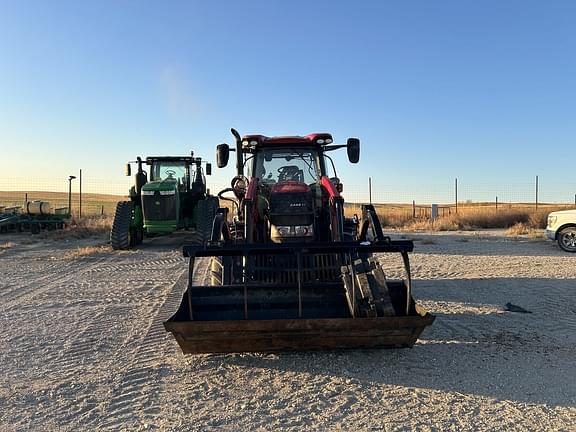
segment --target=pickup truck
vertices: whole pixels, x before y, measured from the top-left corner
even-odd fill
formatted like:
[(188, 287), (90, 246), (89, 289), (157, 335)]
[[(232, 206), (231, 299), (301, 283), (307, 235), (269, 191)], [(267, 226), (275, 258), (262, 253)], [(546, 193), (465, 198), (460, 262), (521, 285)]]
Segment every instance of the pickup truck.
[(554, 241), (557, 241), (561, 249), (568, 252), (576, 252), (576, 209), (572, 210), (568, 210), (552, 212), (548, 215), (546, 233), (547, 238)]

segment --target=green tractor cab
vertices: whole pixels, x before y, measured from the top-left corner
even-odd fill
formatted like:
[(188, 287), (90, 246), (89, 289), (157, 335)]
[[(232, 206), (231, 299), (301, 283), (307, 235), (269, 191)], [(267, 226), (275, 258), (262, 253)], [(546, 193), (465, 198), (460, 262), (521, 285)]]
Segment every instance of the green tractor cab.
[[(138, 169), (135, 175), (135, 182), (130, 191), (130, 201), (118, 202), (111, 232), (111, 242), (113, 249), (127, 249), (141, 243), (145, 236), (168, 234), (184, 229), (194, 229), (201, 243), (207, 239), (212, 229), (212, 222), (218, 207), (218, 198), (209, 194), (206, 187), (205, 175), (211, 175), (211, 165), (207, 163), (202, 168), (203, 160), (192, 156), (162, 156), (148, 157), (145, 161), (138, 157), (136, 161)], [(131, 176), (131, 166), (129, 162), (126, 166), (126, 174)], [(149, 166), (149, 175), (143, 168), (144, 163)]]

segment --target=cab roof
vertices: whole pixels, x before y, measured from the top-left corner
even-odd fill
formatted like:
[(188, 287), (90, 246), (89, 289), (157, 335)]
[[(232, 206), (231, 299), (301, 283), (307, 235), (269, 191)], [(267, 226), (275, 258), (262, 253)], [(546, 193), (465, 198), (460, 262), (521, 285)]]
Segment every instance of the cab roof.
[(189, 164), (195, 163), (198, 158), (196, 158), (192, 156), (150, 156), (146, 158), (146, 163), (149, 164), (160, 161), (169, 162), (185, 162)]
[(333, 143), (332, 135), (328, 133), (314, 133), (304, 136), (278, 136), (270, 137), (262, 135), (245, 135), (242, 139), (242, 148), (254, 148), (262, 146), (273, 146), (280, 145), (284, 146), (288, 145), (303, 146), (320, 146)]

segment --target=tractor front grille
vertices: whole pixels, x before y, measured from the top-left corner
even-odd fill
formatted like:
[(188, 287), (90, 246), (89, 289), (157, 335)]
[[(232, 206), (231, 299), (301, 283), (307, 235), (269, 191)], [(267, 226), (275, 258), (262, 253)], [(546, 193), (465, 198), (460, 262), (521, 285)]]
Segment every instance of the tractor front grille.
[(142, 205), (144, 217), (145, 220), (155, 221), (176, 220), (177, 218), (177, 198), (176, 194), (166, 195), (161, 194), (160, 191), (155, 191), (153, 195), (142, 195)]
[(287, 192), (283, 193), (272, 193), (270, 197), (270, 220), (273, 225), (310, 225), (314, 223), (314, 214), (313, 197), (311, 193), (307, 192)]

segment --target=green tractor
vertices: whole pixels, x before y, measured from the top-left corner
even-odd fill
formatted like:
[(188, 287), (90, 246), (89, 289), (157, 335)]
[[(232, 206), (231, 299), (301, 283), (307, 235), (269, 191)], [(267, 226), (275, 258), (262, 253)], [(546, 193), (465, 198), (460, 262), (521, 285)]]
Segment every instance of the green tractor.
[[(156, 235), (169, 234), (181, 229), (195, 229), (199, 241), (204, 242), (211, 234), (213, 220), (219, 205), (218, 198), (208, 193), (204, 174), (211, 175), (211, 164), (206, 163), (204, 172), (202, 158), (194, 157), (193, 151), (190, 156), (161, 156), (147, 157), (145, 161), (140, 157), (126, 165), (126, 175), (131, 176), (131, 163), (136, 163), (138, 168), (134, 177), (135, 181), (129, 192), (130, 201), (122, 201), (117, 204), (110, 237), (112, 249), (128, 249), (142, 243), (144, 236), (152, 237)], [(149, 174), (143, 170), (143, 163), (149, 166)]]

